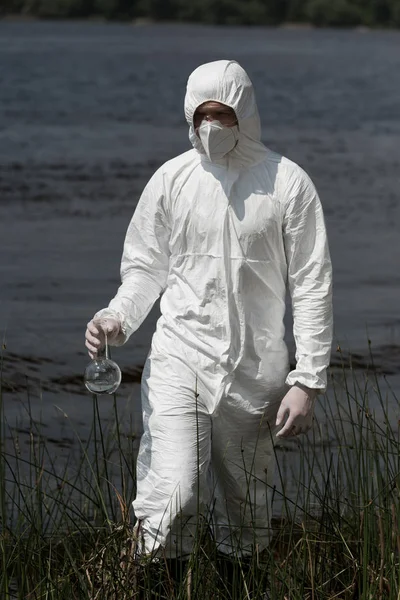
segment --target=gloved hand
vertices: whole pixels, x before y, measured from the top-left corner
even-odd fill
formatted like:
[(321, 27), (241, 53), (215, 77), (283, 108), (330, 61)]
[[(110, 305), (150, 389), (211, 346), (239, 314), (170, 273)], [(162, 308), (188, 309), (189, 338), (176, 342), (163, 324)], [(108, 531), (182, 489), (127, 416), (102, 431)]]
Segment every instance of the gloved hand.
[(107, 334), (107, 341), (111, 344), (118, 336), (121, 330), (121, 323), (117, 318), (109, 317), (105, 317), (97, 320), (92, 319), (87, 325), (85, 337), (85, 344), (89, 352), (89, 356), (93, 359), (97, 356), (98, 352), (105, 346), (105, 331)]
[(308, 388), (299, 384), (296, 384), (291, 387), (282, 400), (277, 415), (276, 426), (281, 425), (287, 416), (286, 422), (276, 435), (279, 437), (290, 437), (298, 435), (302, 433), (306, 433), (311, 429), (313, 417), (315, 400), (317, 394), (317, 390)]

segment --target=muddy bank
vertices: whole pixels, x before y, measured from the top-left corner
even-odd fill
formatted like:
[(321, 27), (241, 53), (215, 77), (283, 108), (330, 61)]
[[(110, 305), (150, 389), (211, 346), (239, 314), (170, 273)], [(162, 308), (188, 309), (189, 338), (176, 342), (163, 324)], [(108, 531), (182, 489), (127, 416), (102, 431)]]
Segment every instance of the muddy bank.
[[(54, 375), (61, 369), (65, 371), (66, 364), (44, 356), (36, 356), (20, 355), (3, 350), (1, 383), (3, 393), (13, 395), (32, 390), (56, 393), (71, 393), (81, 395), (88, 394), (83, 382), (83, 372), (72, 372), (60, 375)], [(400, 375), (400, 346), (393, 344), (374, 347), (366, 352), (350, 352), (338, 347), (333, 350), (330, 365), (331, 371), (340, 372), (363, 371), (365, 375), (374, 374), (381, 376), (386, 375)], [(132, 367), (123, 366), (122, 374), (121, 391), (131, 384), (140, 384), (143, 365)], [(293, 363), (290, 368), (295, 368)]]

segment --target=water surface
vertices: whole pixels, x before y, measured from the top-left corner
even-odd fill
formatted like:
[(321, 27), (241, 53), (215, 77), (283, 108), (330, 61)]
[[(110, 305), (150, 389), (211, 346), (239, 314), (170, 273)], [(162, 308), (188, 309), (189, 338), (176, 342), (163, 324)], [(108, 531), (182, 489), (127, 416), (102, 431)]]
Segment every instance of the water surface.
[[(345, 358), (349, 349), (357, 354), (357, 367), (362, 373), (370, 361), (367, 339), (371, 339), (379, 371), (386, 374), (393, 388), (399, 391), (400, 325), (399, 225), (400, 153), (400, 34), (396, 32), (371, 32), (178, 25), (145, 25), (47, 22), (15, 23), (0, 21), (0, 304), (0, 331), (6, 346), (4, 353), (5, 396), (9, 423), (18, 415), (22, 432), (27, 418), (22, 405), (30, 388), (32, 409), (56, 440), (67, 413), (84, 436), (90, 418), (91, 403), (80, 378), (87, 360), (83, 340), (86, 323), (96, 310), (106, 305), (119, 284), (119, 263), (125, 231), (145, 182), (162, 162), (189, 148), (183, 109), (184, 86), (190, 71), (203, 62), (224, 58), (237, 59), (248, 72), (255, 85), (266, 145), (298, 162), (314, 179), (324, 206), (334, 268), (335, 342), (342, 346)], [(133, 410), (139, 423), (138, 382), (158, 313), (156, 308), (127, 346), (113, 353), (129, 376), (118, 400)], [(101, 410), (108, 411), (109, 398), (101, 399)], [(343, 355), (333, 352), (333, 364), (339, 364)]]

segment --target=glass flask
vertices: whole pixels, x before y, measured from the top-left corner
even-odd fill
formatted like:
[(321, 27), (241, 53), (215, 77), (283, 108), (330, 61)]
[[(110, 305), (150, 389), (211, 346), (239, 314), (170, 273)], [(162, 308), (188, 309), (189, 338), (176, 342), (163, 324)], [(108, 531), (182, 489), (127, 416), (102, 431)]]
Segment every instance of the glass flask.
[(118, 388), (121, 382), (121, 371), (118, 365), (109, 358), (109, 352), (107, 340), (107, 335), (105, 335), (105, 347), (104, 356), (99, 356), (92, 360), (87, 366), (84, 373), (84, 382), (87, 389), (94, 394), (113, 394)]

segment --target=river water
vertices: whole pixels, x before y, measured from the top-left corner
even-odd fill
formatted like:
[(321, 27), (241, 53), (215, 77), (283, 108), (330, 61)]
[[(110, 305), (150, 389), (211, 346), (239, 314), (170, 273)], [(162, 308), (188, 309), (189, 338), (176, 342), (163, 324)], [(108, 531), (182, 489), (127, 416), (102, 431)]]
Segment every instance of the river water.
[[(400, 271), (399, 267), (400, 183), (400, 32), (386, 32), (198, 26), (0, 21), (0, 334), (3, 339), (3, 388), (8, 425), (18, 423), (20, 433), (28, 432), (25, 404), (29, 391), (31, 411), (57, 446), (66, 413), (84, 438), (91, 416), (91, 401), (82, 386), (82, 372), (87, 361), (83, 340), (87, 320), (113, 296), (119, 283), (119, 263), (125, 231), (143, 186), (157, 167), (164, 161), (189, 148), (183, 106), (186, 78), (198, 64), (222, 58), (237, 59), (247, 70), (255, 86), (263, 128), (263, 142), (297, 162), (311, 175), (320, 193), (325, 212), (334, 269), (335, 343), (332, 359), (333, 367), (353, 353), (353, 363), (362, 377), (370, 363), (368, 338), (382, 385), (400, 391)], [(134, 426), (140, 431), (138, 396), (140, 375), (157, 317), (157, 306), (128, 345), (112, 354), (126, 372), (118, 401), (134, 414)], [(100, 399), (100, 410), (108, 412), (109, 397)], [(393, 418), (398, 418), (398, 405), (392, 402)]]

